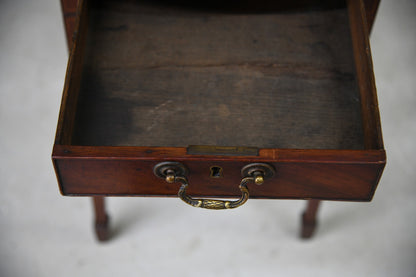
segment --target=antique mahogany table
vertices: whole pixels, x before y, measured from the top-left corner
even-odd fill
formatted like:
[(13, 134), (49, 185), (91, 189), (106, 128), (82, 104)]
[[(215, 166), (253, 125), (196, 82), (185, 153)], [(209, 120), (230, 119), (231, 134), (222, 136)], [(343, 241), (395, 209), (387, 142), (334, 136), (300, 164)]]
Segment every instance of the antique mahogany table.
[(368, 36), (378, 7), (378, 0), (316, 1), (162, 1), (126, 0), (61, 0), (70, 54), (52, 159), (62, 194), (72, 196), (93, 196), (96, 215), (96, 232), (100, 240), (108, 239), (108, 219), (104, 205), (104, 196), (177, 196), (191, 206), (212, 209), (238, 208), (251, 198), (286, 199), (307, 199), (308, 205), (302, 217), (301, 237), (311, 237), (316, 225), (316, 214), (320, 200), (371, 201), (385, 165), (386, 158), (383, 145)]

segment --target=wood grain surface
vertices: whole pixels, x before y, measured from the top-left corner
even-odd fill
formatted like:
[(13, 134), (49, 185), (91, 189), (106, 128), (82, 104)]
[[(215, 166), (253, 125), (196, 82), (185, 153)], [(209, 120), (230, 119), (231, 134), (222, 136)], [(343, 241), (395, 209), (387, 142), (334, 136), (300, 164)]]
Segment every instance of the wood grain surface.
[[(367, 201), (372, 199), (386, 161), (381, 133), (364, 7), (360, 0), (347, 1), (347, 6), (331, 5), (300, 10), (296, 7), (255, 12), (186, 8), (181, 5), (153, 5), (147, 1), (99, 1), (89, 8), (89, 1), (80, 1), (77, 33), (69, 63), (53, 155), (53, 160), (61, 191), (65, 195), (92, 195), (175, 196), (178, 188), (153, 175), (153, 166), (162, 161), (179, 161), (190, 169), (190, 194), (194, 196), (221, 197), (239, 197), (240, 169), (248, 163), (267, 162), (276, 168), (276, 176), (261, 186), (250, 186), (251, 198), (323, 199), (332, 200)], [(202, 144), (258, 147), (258, 154), (253, 156), (189, 155), (186, 146)], [(209, 176), (209, 168), (214, 165), (223, 167), (224, 177), (214, 179)]]
[(77, 117), (72, 143), (77, 145), (148, 146), (172, 146), (183, 147), (189, 145), (254, 146), (261, 148), (342, 149), (364, 149), (361, 116), (360, 92), (357, 85), (347, 9), (343, 8), (288, 12), (272, 12), (268, 14), (238, 14), (196, 10), (126, 1), (102, 1), (92, 8), (89, 24)]

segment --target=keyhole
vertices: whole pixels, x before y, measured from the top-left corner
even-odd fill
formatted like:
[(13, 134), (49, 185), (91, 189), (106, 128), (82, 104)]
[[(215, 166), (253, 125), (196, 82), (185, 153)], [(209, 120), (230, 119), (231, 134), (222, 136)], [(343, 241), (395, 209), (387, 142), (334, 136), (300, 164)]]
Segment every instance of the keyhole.
[(217, 166), (212, 166), (210, 169), (210, 177), (213, 178), (219, 178), (223, 177), (223, 172), (222, 174), (223, 169), (221, 167)]

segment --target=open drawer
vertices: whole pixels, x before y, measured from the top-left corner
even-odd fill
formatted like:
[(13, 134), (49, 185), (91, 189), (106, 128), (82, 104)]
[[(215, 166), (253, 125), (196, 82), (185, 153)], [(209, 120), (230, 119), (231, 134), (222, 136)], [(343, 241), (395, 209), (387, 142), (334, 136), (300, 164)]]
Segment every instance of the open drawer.
[(204, 1), (196, 5), (193, 1), (84, 0), (79, 3), (76, 38), (70, 56), (53, 154), (53, 160), (62, 195), (173, 196), (178, 194), (180, 182), (169, 183), (154, 174), (161, 162), (179, 163), (183, 169), (173, 173), (186, 175), (188, 195), (204, 197), (240, 197), (239, 183), (245, 176), (241, 169), (252, 163), (266, 165), (274, 174), (260, 186), (248, 184), (251, 198), (310, 199), (371, 201), (384, 167), (385, 160), (365, 14), (362, 2), (358, 0), (340, 1), (297, 1), (288, 3), (275, 1)]

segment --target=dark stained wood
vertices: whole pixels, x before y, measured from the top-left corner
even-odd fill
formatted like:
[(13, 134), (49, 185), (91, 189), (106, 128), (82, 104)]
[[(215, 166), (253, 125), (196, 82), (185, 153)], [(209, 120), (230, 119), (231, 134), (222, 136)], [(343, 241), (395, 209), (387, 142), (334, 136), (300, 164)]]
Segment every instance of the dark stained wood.
[(284, 149), (260, 149), (258, 155), (252, 156), (239, 156), (219, 155), (215, 156), (197, 155), (188, 155), (185, 147), (139, 147), (123, 146), (119, 147), (101, 146), (81, 146), (63, 145), (55, 144), (53, 151), (53, 159), (96, 159), (100, 160), (111, 159), (142, 160), (163, 160), (175, 158), (183, 160), (190, 161), (208, 159), (215, 161), (233, 161), (235, 160), (248, 161), (248, 160), (258, 162), (260, 161), (271, 162), (278, 160), (284, 162), (297, 162), (301, 161), (313, 163), (315, 162), (324, 163), (332, 163), (336, 162), (345, 163), (381, 163), (386, 159), (384, 149), (376, 150), (344, 150)]
[(76, 19), (75, 15), (69, 14), (63, 16), (64, 24), (68, 49), (71, 49), (73, 42), (75, 34), (74, 32), (75, 28), (75, 23)]
[[(98, 237), (106, 238), (108, 230), (103, 196), (176, 196), (179, 184), (169, 184), (153, 175), (153, 166), (162, 161), (180, 161), (190, 169), (188, 193), (193, 196), (210, 197), (239, 197), (240, 169), (250, 162), (268, 162), (276, 168), (276, 176), (261, 186), (249, 185), (250, 198), (311, 199), (303, 218), (303, 237), (311, 236), (315, 227), (319, 200), (371, 201), (384, 168), (386, 159), (383, 145), (368, 36), (379, 0), (349, 0), (346, 5), (333, 1), (308, 1), (307, 8), (273, 1), (271, 7), (255, 1), (260, 8), (231, 10), (229, 6), (219, 10), (216, 1), (206, 2), (208, 6), (194, 6), (195, 1), (98, 1), (89, 9), (86, 2), (80, 1), (74, 46), (71, 51), (53, 155), (53, 161), (62, 194), (94, 196)], [(190, 144), (202, 144), (259, 147), (258, 156), (188, 155), (185, 149)], [(72, 34), (75, 1), (62, 0), (67, 34)], [(209, 168), (214, 165), (223, 167), (224, 178), (209, 178)]]
[[(78, 0), (61, 0), (61, 4), (63, 13), (68, 46), (70, 50), (74, 37), (75, 26), (76, 10)], [(365, 7), (366, 11), (367, 22), (368, 28), (371, 32), (372, 27), (374, 23), (380, 1), (381, 0), (364, 0)], [(283, 4), (290, 5), (291, 2), (285, 1), (278, 4), (282, 5)]]
[(380, 4), (380, 0), (363, 0), (365, 8), (367, 21), (367, 24), (369, 32), (372, 30), (372, 27), (374, 23), (379, 5)]
[(79, 10), (84, 12), (78, 12), (79, 16), (77, 18), (76, 24), (78, 32), (77, 39), (74, 43), (73, 47), (70, 50), (70, 55), (68, 63), (64, 89), (61, 103), (61, 107), (58, 122), (55, 143), (64, 145), (71, 144), (75, 117), (77, 108), (82, 72), (82, 67), (84, 55), (84, 51), (83, 51), (87, 33), (86, 35), (87, 30), (86, 26), (88, 16), (87, 1), (80, 0)]
[(94, 206), (95, 220), (95, 228), (96, 236), (99, 241), (105, 241), (109, 239), (110, 237), (109, 222), (109, 218), (106, 212), (105, 207), (105, 198), (100, 196), (92, 197), (92, 198)]
[[(74, 42), (76, 37), (75, 29), (77, 24), (78, 27), (81, 24), (86, 24), (85, 16), (83, 19), (79, 18), (77, 23), (76, 20), (76, 15), (78, 0), (61, 0), (67, 40), (68, 49), (71, 51)], [(100, 196), (101, 197), (92, 197), (94, 208), (95, 219), (94, 223), (96, 236), (99, 241), (105, 241), (110, 238), (109, 223), (109, 218), (105, 210), (105, 198)], [(73, 97), (68, 99), (68, 86), (66, 86), (64, 90), (63, 102), (62, 106), (73, 107), (77, 101), (76, 92)], [(60, 130), (63, 123), (63, 114), (61, 109), (61, 114), (57, 129)], [(61, 140), (64, 143), (70, 142), (71, 138), (67, 136), (63, 136)], [(74, 78), (79, 78), (79, 77), (74, 74)], [(73, 50), (78, 54), (79, 50)], [(82, 43), (84, 39), (80, 39), (81, 43)], [(81, 64), (79, 61), (75, 64)], [(67, 118), (72, 116), (66, 115)], [(85, 36), (85, 33), (80, 35)], [(82, 6), (79, 7), (81, 10)], [(85, 22), (80, 22), (82, 20)], [(72, 64), (71, 62), (68, 64)]]
[(308, 200), (307, 205), (307, 207), (305, 211), (302, 215), (301, 232), (300, 236), (304, 239), (308, 239), (312, 237), (315, 232), (317, 225), (317, 214), (319, 206), (321, 201), (319, 200)]
[(368, 29), (365, 28), (366, 24), (364, 5), (361, 1), (349, 0), (348, 5), (350, 18), (351, 34), (353, 38), (353, 44), (358, 83), (361, 94), (361, 100), (363, 123), (365, 138), (365, 149), (383, 149), (383, 144), (377, 98), (371, 53), (369, 42), (369, 36)]
[(78, 0), (61, 0), (61, 4), (63, 12), (63, 14), (75, 13), (77, 9)]
[(61, 0), (61, 5), (64, 22), (65, 26), (65, 30), (67, 41), (68, 49), (71, 49), (74, 38), (75, 39), (74, 35), (75, 27), (76, 15), (78, 0)]
[[(301, 151), (281, 150), (273, 151), (262, 150), (258, 157), (209, 156), (194, 156), (186, 154), (186, 149), (168, 148), (142, 148), (140, 152), (137, 147), (100, 147), (81, 147), (75, 146), (67, 147), (55, 146), (54, 160), (59, 170), (60, 181), (62, 193), (66, 195), (112, 195), (173, 196), (177, 194), (178, 186), (170, 184), (154, 176), (152, 172), (153, 168), (158, 162), (166, 160), (180, 161), (188, 167), (191, 173), (189, 177), (190, 185), (188, 192), (196, 196), (229, 197), (239, 195), (238, 185), (241, 178), (240, 169), (248, 163), (261, 161), (273, 164), (277, 171), (276, 176), (261, 186), (250, 186), (251, 198), (306, 199), (310, 198), (338, 200), (365, 201), (371, 200), (377, 183), (381, 175), (385, 160), (384, 151), (343, 151), (331, 150), (323, 151), (317, 150), (313, 151), (307, 150)], [(209, 178), (209, 171), (212, 165), (222, 166), (224, 173), (224, 178)]]
[(345, 8), (291, 13), (251, 14), (229, 14), (176, 9), (147, 3), (119, 1), (101, 1), (93, 9), (89, 26), (77, 119), (75, 124), (73, 145), (160, 146), (184, 147), (190, 145), (255, 146), (262, 148), (328, 149), (364, 149), (358, 86), (356, 82), (347, 11)]
[[(317, 200), (308, 200), (307, 209), (302, 215), (301, 232), (301, 237), (307, 239), (312, 237), (315, 231), (317, 223), (317, 214), (319, 205), (321, 201)], [(380, 0), (364, 0), (364, 5), (366, 13), (366, 17), (368, 29), (368, 33), (370, 32), (374, 23), (375, 18), (379, 4)], [(376, 136), (377, 144), (372, 144), (369, 138), (366, 143), (369, 148), (373, 146), (382, 148), (381, 130), (379, 127), (372, 136), (373, 140)], [(368, 116), (368, 111), (365, 103), (369, 100), (364, 99), (363, 104), (364, 115)], [(366, 48), (369, 49), (369, 44), (367, 40), (363, 40)], [(375, 111), (376, 113), (375, 117), (377, 121), (378, 113), (377, 107)], [(368, 128), (371, 125), (367, 125), (367, 133), (372, 132)], [(371, 84), (369, 88), (375, 90), (375, 84), (372, 88)], [(356, 20), (352, 15), (350, 21)], [(374, 103), (374, 98), (368, 102)], [(361, 18), (361, 22), (364, 23), (365, 19)], [(363, 50), (361, 48), (359, 51)]]

